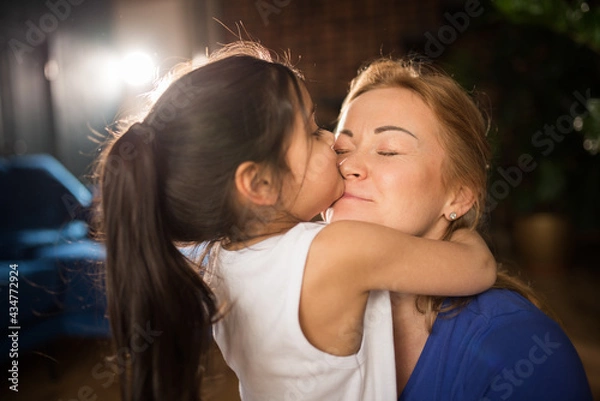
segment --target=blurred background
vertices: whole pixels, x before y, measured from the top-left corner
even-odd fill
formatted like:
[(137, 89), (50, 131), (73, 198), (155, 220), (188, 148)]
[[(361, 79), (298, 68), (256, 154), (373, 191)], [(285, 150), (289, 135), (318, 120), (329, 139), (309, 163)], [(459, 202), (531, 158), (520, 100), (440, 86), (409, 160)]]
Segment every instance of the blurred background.
[[(11, 368), (13, 341), (5, 341), (14, 322), (7, 320), (11, 270), (20, 270), (18, 394), (9, 390), (12, 381), (1, 380), (0, 398), (35, 400), (118, 400), (116, 383), (103, 358), (108, 355), (108, 327), (103, 314), (104, 302), (99, 277), (104, 249), (90, 238), (87, 229), (92, 189), (89, 175), (98, 147), (97, 134), (115, 120), (137, 114), (155, 80), (182, 60), (201, 60), (210, 52), (240, 36), (253, 38), (278, 53), (289, 52), (296, 66), (304, 72), (322, 124), (332, 129), (348, 85), (362, 64), (379, 56), (423, 55), (437, 63), (477, 96), (491, 117), (490, 138), (496, 151), (489, 183), (487, 237), (499, 260), (541, 292), (562, 319), (584, 362), (596, 399), (600, 400), (600, 65), (600, 5), (593, 1), (571, 0), (365, 0), (361, 1), (271, 0), (22, 0), (0, 5), (0, 293), (3, 373)], [(225, 370), (211, 378), (211, 399), (236, 399), (235, 379)], [(222, 364), (215, 353), (215, 366)]]

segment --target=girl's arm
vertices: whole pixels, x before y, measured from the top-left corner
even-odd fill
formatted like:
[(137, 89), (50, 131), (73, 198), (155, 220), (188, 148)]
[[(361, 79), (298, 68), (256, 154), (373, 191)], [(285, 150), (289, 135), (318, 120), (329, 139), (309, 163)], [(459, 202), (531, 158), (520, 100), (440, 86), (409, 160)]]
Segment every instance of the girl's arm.
[(476, 232), (468, 230), (459, 230), (453, 234), (452, 242), (415, 237), (390, 228), (370, 223), (351, 221), (340, 221), (329, 224), (317, 235), (311, 246), (308, 262), (318, 260), (319, 266), (327, 266), (327, 275), (331, 274), (332, 281), (358, 291), (387, 290), (405, 293), (429, 295), (460, 296), (472, 295), (486, 290), (492, 286), (496, 278), (496, 263), (493, 256), (484, 241)]

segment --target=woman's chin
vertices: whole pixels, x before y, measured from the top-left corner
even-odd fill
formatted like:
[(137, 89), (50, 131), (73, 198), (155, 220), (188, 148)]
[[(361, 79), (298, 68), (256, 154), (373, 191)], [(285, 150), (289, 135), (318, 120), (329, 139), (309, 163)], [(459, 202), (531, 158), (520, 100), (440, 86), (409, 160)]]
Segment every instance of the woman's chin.
[(344, 220), (348, 220), (369, 222), (370, 221), (369, 217), (362, 211), (345, 207), (336, 203), (325, 212), (325, 222), (332, 222)]

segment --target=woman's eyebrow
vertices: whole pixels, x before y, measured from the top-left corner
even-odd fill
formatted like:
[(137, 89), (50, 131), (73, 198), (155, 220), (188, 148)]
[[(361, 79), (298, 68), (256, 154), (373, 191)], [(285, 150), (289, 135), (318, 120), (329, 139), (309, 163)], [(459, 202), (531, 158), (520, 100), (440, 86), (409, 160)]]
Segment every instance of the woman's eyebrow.
[(374, 133), (375, 134), (379, 134), (388, 131), (396, 131), (403, 132), (413, 137), (418, 140), (417, 136), (413, 134), (413, 133), (406, 129), (401, 127), (389, 125), (385, 125), (387, 126), (383, 126), (375, 128)]
[(338, 131), (337, 134), (342, 134), (347, 136), (351, 138), (354, 136), (353, 132), (351, 130), (347, 129), (345, 129)]

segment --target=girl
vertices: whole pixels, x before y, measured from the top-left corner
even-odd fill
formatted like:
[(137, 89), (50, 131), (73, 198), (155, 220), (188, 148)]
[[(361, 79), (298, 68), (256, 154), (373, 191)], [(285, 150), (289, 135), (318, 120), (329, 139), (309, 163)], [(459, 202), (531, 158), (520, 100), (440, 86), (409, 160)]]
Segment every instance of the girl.
[[(480, 237), (465, 230), (454, 233), (452, 242), (421, 239), (370, 223), (344, 221), (327, 225), (308, 222), (341, 196), (360, 205), (374, 201), (357, 192), (347, 193), (337, 169), (332, 134), (319, 128), (314, 121), (315, 108), (298, 73), (282, 63), (271, 61), (267, 52), (255, 44), (231, 45), (213, 56), (209, 63), (180, 77), (161, 95), (142, 122), (135, 124), (105, 148), (99, 163), (101, 227), (106, 241), (108, 312), (116, 345), (122, 355), (122, 400), (198, 400), (202, 371), (200, 367), (210, 341), (209, 328), (215, 321), (215, 337), (225, 359), (239, 377), (243, 400), (384, 400), (396, 397), (391, 308), (387, 290), (436, 295), (468, 295), (488, 289), (496, 277), (494, 260)], [(198, 269), (205, 255), (193, 260), (186, 258), (176, 247), (184, 243), (207, 244), (211, 270)], [(138, 342), (140, 326), (156, 335), (145, 337), (150, 344), (142, 348)], [(218, 310), (217, 300), (226, 308), (221, 315)]]

